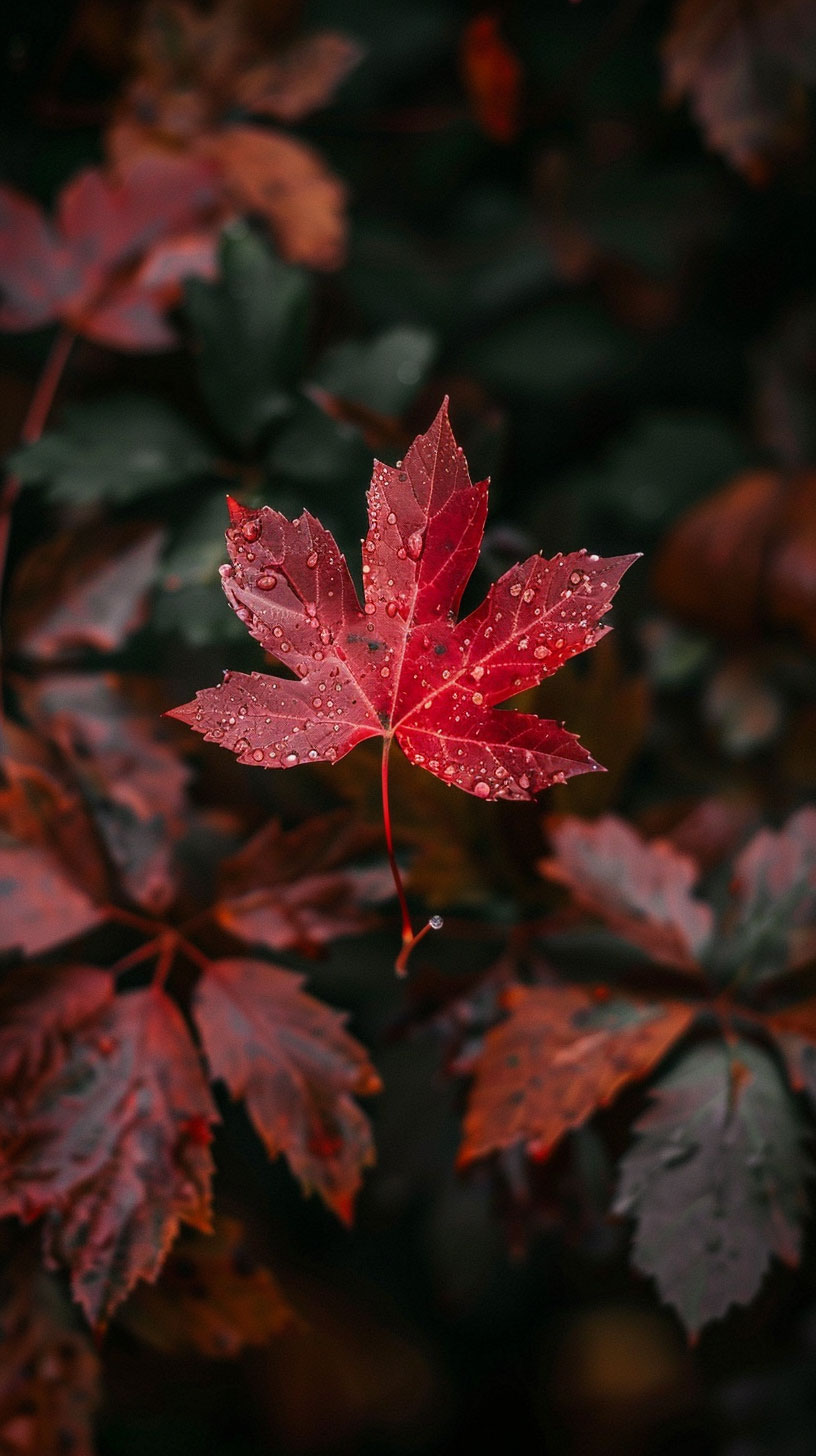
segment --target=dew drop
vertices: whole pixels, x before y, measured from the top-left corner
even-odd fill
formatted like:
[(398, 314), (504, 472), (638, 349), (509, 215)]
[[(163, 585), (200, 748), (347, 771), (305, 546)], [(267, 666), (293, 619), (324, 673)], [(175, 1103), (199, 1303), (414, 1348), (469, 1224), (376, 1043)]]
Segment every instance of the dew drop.
[(376, 613), (376, 604), (372, 602), (366, 602), (364, 609), (365, 614), (370, 616)]
[(392, 599), (386, 605), (385, 610), (388, 617), (392, 619), (396, 616), (398, 609), (398, 603)]
[(245, 540), (251, 542), (257, 541), (261, 534), (261, 523), (256, 519), (248, 519), (242, 524), (241, 531)]
[(525, 774), (521, 774), (518, 779), (519, 786), (524, 790), (530, 789), (530, 778)]
[(316, 568), (318, 561), (318, 552), (314, 550), (306, 557), (306, 566), (311, 569)]
[(484, 799), (490, 796), (490, 787), (488, 783), (483, 780), (475, 782), (474, 789), (475, 796)]
[(482, 693), (477, 692), (472, 695), (472, 700), (473, 704), (477, 706), (481, 706), (484, 701), (484, 697)]
[(299, 762), (299, 755), (294, 752), (290, 752), (284, 756), (283, 762), (287, 767), (296, 766)]
[(509, 589), (509, 593), (512, 597), (516, 598), (520, 596), (522, 591), (521, 583), (513, 583)]
[(263, 761), (264, 755), (263, 750), (258, 748), (253, 751), (252, 756), (253, 760), (259, 763)]
[(390, 512), (387, 517), (387, 521), (389, 525), (395, 525), (397, 520), (396, 514), (394, 512)]
[(406, 543), (406, 548), (409, 556), (413, 559), (418, 559), (422, 551), (423, 540), (422, 533), (418, 531), (411, 533)]
[(249, 742), (245, 737), (241, 737), (234, 743), (234, 751), (237, 753), (244, 753), (249, 747)]
[(256, 585), (258, 589), (265, 592), (273, 590), (277, 584), (277, 576), (273, 573), (268, 573), (259, 576), (256, 581)]

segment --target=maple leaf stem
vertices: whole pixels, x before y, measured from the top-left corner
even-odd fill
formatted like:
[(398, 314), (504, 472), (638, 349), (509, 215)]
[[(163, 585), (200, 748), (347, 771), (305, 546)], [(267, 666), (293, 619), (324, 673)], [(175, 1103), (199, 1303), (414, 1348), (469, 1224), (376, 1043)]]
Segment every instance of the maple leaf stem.
[(414, 934), (404, 888), (394, 848), (390, 808), (388, 771), (391, 742), (390, 736), (383, 739), (381, 771), (381, 779), (383, 818), (388, 858), (400, 907), (402, 920), (402, 937), (404, 951), (414, 940)]
[(151, 958), (158, 955), (165, 944), (160, 936), (138, 946), (115, 962), (111, 967), (111, 973), (118, 976)]
[(381, 777), (383, 816), (387, 851), (402, 916), (402, 948), (395, 962), (395, 972), (400, 977), (407, 975), (407, 961), (414, 948), (426, 936), (429, 931), (441, 928), (442, 923), (441, 916), (433, 915), (418, 932), (414, 933), (402, 879), (394, 850), (389, 795), (388, 770), (391, 738), (384, 738), (383, 743)]

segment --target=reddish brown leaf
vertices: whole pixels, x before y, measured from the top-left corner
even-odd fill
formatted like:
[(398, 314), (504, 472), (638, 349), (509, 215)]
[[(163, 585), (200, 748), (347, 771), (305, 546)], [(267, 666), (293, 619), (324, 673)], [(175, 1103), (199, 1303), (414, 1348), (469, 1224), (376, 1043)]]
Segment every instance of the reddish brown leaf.
[(608, 629), (599, 625), (633, 556), (602, 560), (580, 551), (546, 561), (536, 555), (505, 573), (475, 610), (456, 624), (456, 613), (467, 581), (477, 562), (487, 507), (487, 482), (472, 486), (461, 450), (456, 446), (444, 404), (427, 435), (418, 437), (397, 469), (376, 463), (369, 498), (369, 531), (364, 544), (364, 604), (361, 608), (347, 565), (331, 535), (307, 512), (292, 523), (270, 507), (254, 512), (233, 504), (228, 542), (233, 564), (222, 571), (227, 598), (252, 634), (300, 679), (229, 673), (220, 687), (206, 690), (172, 714), (238, 755), (244, 763), (283, 768), (321, 760), (333, 762), (368, 737), (396, 738), (409, 760), (481, 799), (529, 799), (551, 784), (598, 767), (574, 737), (557, 724), (527, 714), (497, 710), (495, 705), (543, 680), (569, 658), (593, 645)]
[(780, 831), (761, 830), (749, 843), (736, 860), (733, 872), (733, 888), (736, 914), (733, 932), (742, 950), (741, 958), (763, 976), (779, 971), (803, 966), (816, 955), (816, 809), (808, 806), (792, 816)]
[(111, 675), (54, 676), (25, 690), (24, 700), (29, 716), (56, 744), (74, 776), (109, 857), (128, 895), (150, 910), (164, 909), (176, 892), (176, 873), (173, 857), (174, 845), (186, 826), (186, 789), (190, 770), (157, 735), (158, 711), (142, 711), (134, 700), (135, 687)]
[(0, 949), (19, 950), (29, 956), (36, 956), (55, 946), (85, 933), (101, 922), (102, 913), (89, 897), (67, 877), (56, 858), (43, 849), (4, 838), (0, 839), (0, 906), (3, 929), (0, 933)]
[(500, 15), (487, 10), (469, 21), (463, 33), (461, 47), (461, 68), (472, 111), (479, 126), (494, 141), (505, 143), (512, 141), (519, 132), (521, 91), (523, 76), (521, 62), (502, 34)]
[(555, 856), (540, 863), (541, 872), (570, 890), (577, 904), (599, 916), (617, 935), (637, 946), (661, 964), (693, 971), (714, 927), (711, 907), (693, 898), (691, 892), (698, 875), (697, 864), (664, 841), (645, 842), (628, 824), (612, 815), (590, 824), (568, 817), (549, 830)]
[(668, 608), (695, 624), (724, 633), (748, 633), (768, 624), (794, 627), (816, 641), (816, 492), (813, 472), (802, 472), (786, 477), (772, 471), (757, 471), (741, 475), (682, 517), (658, 555), (655, 570), (655, 584), (658, 595)]
[(288, 123), (300, 121), (330, 101), (339, 85), (360, 61), (363, 53), (361, 47), (349, 38), (336, 32), (324, 31), (304, 37), (273, 58), (249, 66), (236, 78), (235, 99), (248, 113), (267, 115)]
[(595, 1000), (591, 991), (575, 986), (516, 987), (510, 994), (510, 1016), (489, 1033), (476, 1065), (476, 1076), (464, 1124), (464, 1140), (458, 1157), (465, 1164), (521, 1142), (534, 1157), (545, 1157), (566, 1132), (581, 1125), (599, 1109), (611, 1102), (625, 1084), (646, 1077), (688, 1027), (694, 1015), (693, 1007), (676, 1001), (653, 1004), (621, 999)]
[[(105, 1004), (87, 1014), (90, 1001), (104, 989), (84, 971), (55, 971), (50, 984), (32, 983), (20, 972), (8, 994), (13, 1003), (4, 1034), (20, 1038), (24, 1063), (39, 1057), (40, 1075), (33, 1084), (4, 1076), (0, 1088), (0, 1214), (31, 1219), (48, 1211), (45, 1239), (47, 1256), (70, 1266), (73, 1292), (93, 1324), (103, 1325), (139, 1279), (155, 1279), (182, 1221), (208, 1229), (212, 1162), (206, 1136), (217, 1116), (190, 1036), (178, 1009), (160, 990), (151, 988), (115, 998), (110, 976)], [(48, 1054), (43, 1062), (40, 1017), (48, 1024)]]
[(113, 653), (145, 621), (147, 594), (154, 578), (163, 542), (162, 533), (156, 529), (127, 524), (107, 523), (103, 537), (82, 527), (60, 533), (34, 548), (15, 574), (8, 610), (8, 639), (11, 650), (26, 656), (51, 661), (74, 657), (89, 649)]
[(223, 1217), (216, 1220), (214, 1233), (207, 1237), (192, 1234), (183, 1236), (168, 1258), (156, 1286), (141, 1285), (127, 1305), (123, 1319), (129, 1331), (166, 1354), (182, 1354), (194, 1351), (210, 1358), (229, 1358), (250, 1346), (259, 1346), (297, 1325), (297, 1318), (272, 1273), (253, 1259), (247, 1249), (243, 1227), (237, 1220)]
[(263, 216), (286, 260), (322, 269), (336, 269), (344, 262), (346, 229), (346, 190), (344, 184), (331, 172), (315, 150), (297, 138), (247, 125), (233, 125), (213, 134), (201, 147), (221, 168), (229, 197), (240, 210)]
[(754, 181), (766, 180), (769, 164), (801, 144), (806, 114), (802, 88), (816, 81), (816, 13), (809, 0), (753, 0), (749, 7), (737, 0), (680, 0), (675, 10), (671, 29), (664, 42), (663, 55), (669, 100), (676, 101), (687, 95), (708, 143)]
[[(158, 286), (148, 282), (149, 276), (138, 271), (153, 250), (165, 240), (215, 217), (216, 191), (211, 167), (205, 160), (146, 155), (122, 166), (117, 176), (92, 167), (78, 174), (61, 192), (53, 224), (42, 217), (34, 204), (7, 188), (0, 188), (0, 266), (3, 282), (0, 328), (16, 330), (37, 327), (56, 319), (97, 342), (119, 348), (163, 348), (175, 338), (162, 317), (162, 310), (178, 295), (169, 292), (167, 275)], [(212, 269), (212, 248), (205, 257), (188, 255), (189, 271)], [(178, 267), (175, 281), (188, 270)]]
[(2, 772), (8, 786), (0, 791), (0, 823), (11, 838), (45, 851), (48, 857), (58, 860), (64, 874), (92, 900), (104, 905), (109, 899), (111, 888), (109, 870), (86, 809), (75, 785), (66, 782), (65, 765), (59, 762), (54, 747), (7, 718), (2, 727)]
[(272, 1159), (283, 1153), (306, 1191), (316, 1190), (343, 1221), (350, 1221), (363, 1169), (375, 1160), (369, 1122), (353, 1098), (379, 1091), (380, 1083), (363, 1047), (344, 1030), (344, 1017), (302, 992), (302, 977), (260, 961), (235, 959), (214, 962), (196, 987), (194, 1012), (213, 1077), (223, 1079), (234, 1098), (244, 1098), (249, 1114)]
[(147, 7), (138, 43), (136, 72), (125, 92), (107, 139), (111, 155), (118, 159), (184, 154), (216, 166), (228, 202), (264, 216), (286, 258), (318, 268), (336, 268), (343, 259), (346, 227), (344, 187), (312, 149), (296, 139), (249, 124), (235, 124), (236, 113), (274, 116), (284, 120), (298, 120), (329, 100), (336, 86), (359, 59), (360, 49), (351, 41), (333, 32), (321, 32), (297, 42), (277, 55), (268, 55), (268, 43), (251, 33), (245, 12), (230, 0), (223, 0), (207, 14), (182, 0), (156, 0)]
[(7, 1274), (0, 1297), (0, 1451), (6, 1456), (94, 1456), (93, 1417), (99, 1397), (99, 1364), (88, 1338), (73, 1328), (56, 1284), (17, 1256)]
[(213, 911), (219, 924), (241, 939), (274, 951), (297, 950), (308, 955), (341, 936), (358, 933), (372, 925), (370, 906), (394, 893), (388, 865), (355, 866), (349, 861), (379, 845), (379, 836), (340, 811), (312, 818), (291, 831), (284, 831), (278, 821), (269, 822), (238, 854), (223, 864), (220, 898)]

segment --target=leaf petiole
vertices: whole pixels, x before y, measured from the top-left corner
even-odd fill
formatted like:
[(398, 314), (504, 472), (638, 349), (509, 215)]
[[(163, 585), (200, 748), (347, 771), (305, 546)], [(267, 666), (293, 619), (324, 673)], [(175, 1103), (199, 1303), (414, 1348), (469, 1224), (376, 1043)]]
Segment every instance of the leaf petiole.
[(389, 796), (388, 771), (391, 737), (385, 737), (383, 741), (381, 780), (383, 815), (387, 852), (402, 916), (402, 948), (395, 962), (395, 971), (398, 976), (406, 976), (408, 958), (415, 947), (429, 931), (441, 928), (443, 922), (440, 916), (434, 914), (415, 935), (413, 929), (403, 883), (394, 849)]

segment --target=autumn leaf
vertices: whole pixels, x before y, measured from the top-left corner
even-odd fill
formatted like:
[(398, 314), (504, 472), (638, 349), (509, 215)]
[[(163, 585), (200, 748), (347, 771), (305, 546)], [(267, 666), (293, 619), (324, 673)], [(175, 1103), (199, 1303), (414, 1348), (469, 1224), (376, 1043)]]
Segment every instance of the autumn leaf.
[(212, 1359), (230, 1358), (249, 1346), (259, 1346), (297, 1326), (298, 1320), (271, 1271), (252, 1258), (240, 1221), (222, 1216), (215, 1220), (214, 1234), (204, 1237), (194, 1233), (184, 1234), (170, 1254), (156, 1285), (141, 1285), (128, 1302), (120, 1318), (130, 1332), (164, 1353), (183, 1354), (193, 1351)]
[(362, 1046), (343, 1029), (344, 1017), (302, 992), (302, 977), (260, 961), (235, 959), (212, 962), (195, 990), (194, 1013), (212, 1075), (223, 1080), (235, 1098), (242, 1098), (271, 1159), (283, 1154), (306, 1191), (316, 1190), (340, 1218), (349, 1223), (364, 1168), (375, 1160), (369, 1122), (353, 1098), (379, 1091), (380, 1082)]
[(69, 879), (55, 857), (46, 850), (0, 835), (0, 903), (3, 909), (0, 947), (4, 950), (19, 950), (32, 957), (85, 933), (100, 923), (103, 915), (84, 890)]
[(660, 549), (654, 567), (655, 588), (661, 602), (685, 620), (723, 635), (748, 635), (768, 627), (793, 627), (809, 641), (816, 640), (816, 493), (812, 471), (796, 471), (786, 475), (769, 469), (743, 473), (680, 517)]
[(790, 817), (780, 831), (762, 829), (751, 840), (734, 863), (732, 880), (733, 912), (731, 917), (732, 957), (745, 974), (765, 979), (781, 971), (803, 967), (816, 956), (816, 808), (806, 807)]
[(523, 73), (520, 60), (501, 33), (500, 18), (495, 12), (486, 11), (469, 20), (462, 35), (460, 61), (465, 85), (475, 119), (486, 135), (496, 142), (507, 143), (515, 138), (519, 130), (520, 97)]
[[(216, 203), (211, 164), (161, 156), (140, 157), (121, 167), (116, 175), (93, 167), (76, 175), (61, 192), (52, 223), (33, 202), (9, 188), (0, 188), (0, 264), (3, 280), (0, 307), (0, 328), (10, 330), (34, 329), (56, 320), (95, 342), (122, 349), (162, 349), (175, 340), (162, 314), (178, 298), (180, 281), (193, 272), (213, 273)], [(156, 255), (174, 234), (187, 233), (195, 226), (200, 247), (177, 250), (173, 267), (166, 251)]]
[(692, 1335), (711, 1320), (722, 1317), (733, 1303), (747, 1303), (758, 1290), (772, 1255), (792, 1265), (799, 1261), (802, 1237), (800, 1225), (805, 1209), (805, 1184), (813, 1169), (804, 1145), (806, 1129), (771, 1057), (759, 1046), (739, 1040), (730, 1046), (715, 1042), (692, 1048), (652, 1089), (653, 1104), (635, 1126), (637, 1140), (622, 1162), (615, 1210), (635, 1218), (634, 1261), (642, 1271), (655, 1277), (662, 1297), (676, 1308)]
[(619, 936), (642, 949), (656, 962), (683, 970), (695, 970), (715, 924), (710, 906), (694, 898), (691, 892), (699, 872), (696, 863), (664, 841), (645, 842), (627, 823), (613, 816), (606, 816), (592, 824), (568, 817), (549, 830), (555, 856), (541, 861), (541, 870), (547, 877), (569, 888), (577, 904), (599, 916)]
[(411, 762), (481, 799), (529, 799), (551, 784), (597, 767), (587, 750), (558, 724), (513, 711), (496, 711), (495, 705), (546, 678), (569, 658), (593, 645), (609, 629), (599, 625), (633, 556), (602, 560), (579, 551), (547, 561), (536, 555), (505, 573), (478, 608), (457, 623), (456, 614), (467, 581), (477, 562), (487, 507), (487, 482), (472, 485), (443, 407), (428, 433), (415, 441), (400, 467), (376, 464), (369, 497), (369, 531), (364, 544), (364, 604), (361, 608), (348, 568), (332, 536), (307, 512), (292, 523), (269, 507), (253, 512), (233, 503), (228, 542), (232, 563), (222, 572), (227, 599), (261, 645), (296, 675), (296, 679), (230, 672), (221, 686), (198, 693), (195, 701), (171, 713), (248, 764), (285, 769), (320, 760), (334, 762), (368, 737), (395, 738)]
[(585, 988), (567, 985), (540, 985), (531, 987), (515, 986), (506, 995), (510, 1016), (489, 1032), (476, 1062), (475, 1079), (465, 1119), (459, 1162), (465, 1164), (521, 1143), (534, 1157), (546, 1157), (566, 1132), (583, 1124), (600, 1108), (610, 1103), (626, 1083), (646, 1077), (689, 1026), (695, 1014), (692, 1007), (676, 1000), (650, 1004), (621, 997), (599, 998)]
[(142, 29), (137, 39), (135, 72), (121, 99), (107, 139), (110, 155), (119, 162), (147, 155), (171, 155), (214, 167), (225, 199), (240, 210), (264, 217), (285, 259), (318, 268), (337, 268), (344, 258), (346, 226), (345, 189), (315, 150), (295, 137), (251, 122), (252, 115), (295, 123), (329, 101), (343, 78), (357, 64), (362, 51), (353, 41), (335, 32), (319, 32), (303, 38), (276, 54), (269, 54), (268, 42), (253, 34), (239, 5), (223, 0), (208, 15), (182, 0), (155, 0), (146, 7)]
[(809, 0), (759, 0), (746, 7), (738, 0), (679, 0), (662, 50), (669, 101), (687, 97), (709, 145), (755, 182), (766, 181), (771, 164), (800, 147), (806, 123), (805, 87), (816, 81), (816, 15)]
[(93, 1419), (99, 1396), (99, 1362), (87, 1335), (74, 1328), (57, 1284), (17, 1251), (7, 1266), (0, 1290), (0, 1449), (8, 1454), (30, 1452), (42, 1456), (94, 1456)]
[(30, 720), (56, 744), (84, 802), (122, 887), (133, 900), (151, 911), (165, 909), (177, 891), (177, 875), (173, 849), (186, 827), (188, 768), (156, 733), (157, 715), (149, 703), (140, 706), (136, 693), (140, 685), (108, 674), (64, 674), (25, 687), (22, 697)]
[(182, 1221), (208, 1230), (212, 1161), (208, 1144), (216, 1114), (194, 1046), (178, 1008), (156, 987), (115, 997), (113, 979), (105, 972), (67, 967), (55, 970), (44, 984), (22, 972), (5, 983), (5, 1037), (17, 1040), (19, 1060), (37, 1073), (24, 1081), (15, 1073), (14, 1057), (4, 1056), (0, 1078), (0, 1213), (29, 1220), (47, 1213), (44, 1237), (47, 1260), (68, 1264), (74, 1294), (92, 1323), (102, 1326), (139, 1279), (155, 1280)]
[(392, 879), (385, 863), (363, 866), (351, 862), (362, 854), (370, 855), (380, 838), (341, 811), (312, 817), (296, 828), (286, 832), (278, 821), (271, 821), (236, 855), (222, 864), (220, 893), (213, 912), (218, 924), (239, 938), (273, 951), (295, 950), (302, 954), (313, 954), (340, 936), (360, 933), (372, 925), (371, 905), (393, 893)]
[(24, 656), (50, 662), (77, 657), (89, 649), (105, 653), (116, 651), (147, 618), (147, 595), (156, 574), (164, 533), (154, 528), (145, 528), (128, 523), (107, 523), (103, 537), (82, 526), (50, 537), (26, 556), (13, 579), (7, 619), (8, 649)]

